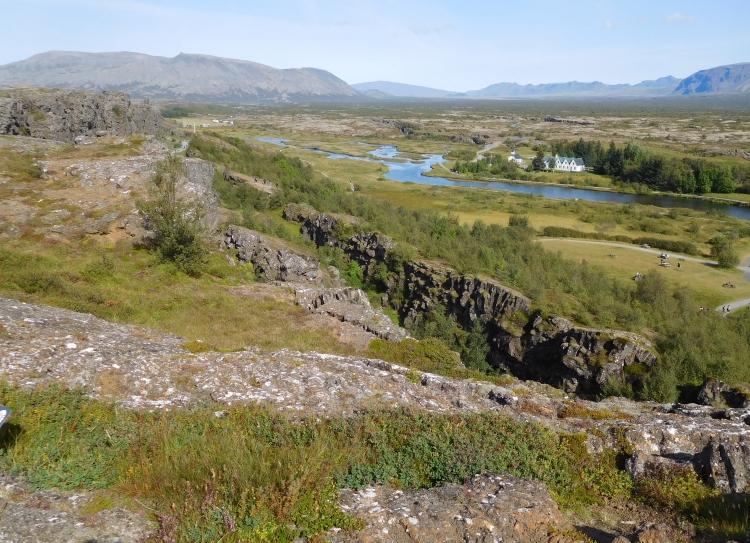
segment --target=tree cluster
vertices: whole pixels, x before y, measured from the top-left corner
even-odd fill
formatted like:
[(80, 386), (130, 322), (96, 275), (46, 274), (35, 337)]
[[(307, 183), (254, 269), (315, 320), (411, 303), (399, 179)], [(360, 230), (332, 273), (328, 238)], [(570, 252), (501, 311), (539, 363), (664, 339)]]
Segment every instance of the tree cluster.
[(587, 168), (599, 174), (608, 175), (625, 182), (642, 184), (655, 190), (668, 191), (687, 194), (698, 193), (733, 193), (750, 178), (750, 167), (730, 167), (706, 160), (689, 158), (679, 159), (671, 158), (632, 141), (624, 147), (619, 147), (613, 142), (606, 148), (598, 141), (587, 141), (582, 138), (575, 142), (561, 141), (552, 144), (553, 154), (583, 158)]

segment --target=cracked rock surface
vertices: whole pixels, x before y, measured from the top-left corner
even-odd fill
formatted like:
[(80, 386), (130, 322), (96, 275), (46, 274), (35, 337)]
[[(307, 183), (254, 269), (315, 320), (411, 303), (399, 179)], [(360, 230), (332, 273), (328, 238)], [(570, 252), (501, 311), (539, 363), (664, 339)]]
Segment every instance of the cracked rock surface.
[[(547, 543), (551, 540), (549, 527), (568, 527), (544, 484), (508, 475), (482, 474), (470, 479), (465, 485), (449, 484), (435, 489), (404, 491), (387, 486), (374, 486), (359, 491), (343, 490), (339, 501), (343, 510), (366, 521), (366, 530), (352, 534), (333, 535), (332, 540), (337, 543), (351, 542), (362, 543), (412, 543), (416, 541), (454, 543), (493, 543), (532, 542)], [(570, 538), (557, 535), (554, 543), (573, 542)]]
[(0, 543), (136, 543), (155, 529), (154, 524), (146, 519), (144, 512), (133, 512), (118, 507), (108, 508), (91, 513), (87, 511), (96, 495), (91, 492), (81, 492), (77, 493), (46, 490), (33, 490), (19, 480), (7, 475), (0, 475)]
[(727, 409), (693, 405), (663, 405), (612, 398), (597, 403), (573, 399), (546, 385), (509, 379), (507, 386), (449, 378), (418, 372), (383, 361), (358, 357), (287, 351), (266, 352), (253, 348), (231, 353), (209, 352), (194, 354), (184, 348), (185, 338), (133, 326), (111, 323), (92, 316), (57, 308), (26, 304), (10, 299), (0, 299), (0, 377), (25, 388), (54, 383), (83, 387), (93, 398), (111, 398), (130, 408), (175, 407), (208, 400), (227, 404), (265, 402), (283, 411), (319, 415), (350, 414), (361, 408), (405, 406), (440, 413), (465, 413), (493, 411), (521, 420), (538, 422), (556, 431), (588, 433), (587, 445), (592, 452), (623, 446), (622, 440), (639, 455), (640, 464), (658, 462), (660, 458), (689, 465), (710, 484), (726, 493), (748, 492), (750, 480), (750, 409)]

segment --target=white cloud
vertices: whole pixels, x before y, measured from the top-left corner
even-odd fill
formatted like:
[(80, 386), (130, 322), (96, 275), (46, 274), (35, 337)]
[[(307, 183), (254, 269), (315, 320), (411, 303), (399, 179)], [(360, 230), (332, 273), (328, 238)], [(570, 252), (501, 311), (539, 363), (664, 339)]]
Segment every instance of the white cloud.
[(604, 24), (604, 28), (609, 29), (614, 29), (618, 27), (620, 25), (614, 23), (610, 20), (607, 20)]
[(695, 17), (691, 15), (678, 12), (673, 14), (669, 15), (665, 18), (665, 21), (670, 24), (682, 24), (691, 23), (695, 21)]

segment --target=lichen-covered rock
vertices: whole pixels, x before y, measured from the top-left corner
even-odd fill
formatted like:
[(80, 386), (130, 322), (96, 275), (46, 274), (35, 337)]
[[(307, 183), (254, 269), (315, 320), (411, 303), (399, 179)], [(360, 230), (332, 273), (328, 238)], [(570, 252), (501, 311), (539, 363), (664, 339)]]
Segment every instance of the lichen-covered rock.
[(201, 204), (204, 215), (203, 219), (206, 226), (212, 232), (216, 230), (219, 222), (219, 194), (212, 188), (215, 169), (214, 165), (210, 162), (193, 158), (187, 158), (185, 161), (185, 173), (187, 182), (181, 185), (181, 193), (177, 197), (195, 200)]
[(132, 102), (127, 94), (113, 91), (105, 91), (101, 94), (70, 90), (20, 89), (11, 89), (3, 92), (6, 97), (0, 98), (0, 134), (18, 135), (72, 142), (78, 136), (128, 136), (134, 134), (157, 134), (164, 131), (163, 119), (158, 108), (149, 104), (147, 100), (138, 103)]
[(49, 490), (36, 490), (16, 477), (0, 473), (0, 542), (17, 543), (95, 542), (104, 543), (138, 543), (155, 530), (155, 524), (147, 519), (144, 510), (140, 514), (120, 508), (106, 508), (92, 514), (86, 510), (96, 506), (97, 494), (90, 491), (80, 490), (75, 493)]
[(318, 260), (312, 257), (295, 252), (290, 249), (280, 240), (264, 236), (254, 231), (238, 226), (230, 226), (227, 230), (224, 237), (224, 248), (235, 251), (240, 262), (253, 264), (257, 274), (269, 281), (278, 280), (292, 282), (318, 282), (322, 276)]
[(535, 421), (557, 432), (588, 434), (587, 446), (592, 453), (623, 448), (640, 453), (630, 468), (636, 477), (654, 466), (695, 470), (711, 484), (726, 493), (747, 492), (750, 475), (750, 411), (720, 410), (701, 406), (659, 405), (614, 398), (599, 402), (572, 400), (550, 386), (509, 380), (507, 386), (449, 378), (411, 370), (381, 360), (285, 351), (264, 353), (256, 349), (231, 353), (187, 351), (185, 339), (151, 330), (107, 322), (92, 316), (57, 308), (38, 306), (0, 298), (0, 323), (5, 331), (0, 337), (0, 377), (13, 384), (28, 388), (53, 384), (83, 387), (92, 397), (116, 400), (126, 407), (171, 408), (208, 400), (229, 404), (267, 402), (281, 410), (320, 415), (349, 414), (365, 408), (398, 406), (441, 413), (498, 412), (521, 421)]
[(747, 392), (737, 387), (732, 387), (717, 379), (713, 378), (706, 378), (699, 391), (697, 397), (697, 403), (708, 406), (738, 408), (745, 407), (748, 403)]
[[(504, 474), (482, 474), (473, 477), (463, 485), (451, 484), (431, 489), (402, 491), (388, 486), (375, 486), (358, 491), (343, 490), (340, 495), (340, 505), (343, 510), (365, 520), (367, 526), (363, 531), (352, 533), (335, 533), (328, 536), (333, 543), (412, 543), (416, 541), (451, 543), (548, 543), (552, 529), (570, 529), (551, 497), (545, 484)], [(559, 543), (573, 540), (559, 536), (555, 541)]]
[(396, 325), (385, 315), (371, 306), (367, 296), (362, 290), (348, 287), (341, 288), (324, 288), (320, 289), (308, 288), (295, 288), (295, 303), (312, 312), (325, 313), (342, 321), (354, 324), (375, 335), (376, 337), (392, 341), (401, 341), (409, 336), (406, 330)]
[(710, 485), (724, 493), (742, 493), (750, 490), (750, 439), (733, 442), (716, 442), (712, 441), (705, 447), (701, 460), (703, 476)]

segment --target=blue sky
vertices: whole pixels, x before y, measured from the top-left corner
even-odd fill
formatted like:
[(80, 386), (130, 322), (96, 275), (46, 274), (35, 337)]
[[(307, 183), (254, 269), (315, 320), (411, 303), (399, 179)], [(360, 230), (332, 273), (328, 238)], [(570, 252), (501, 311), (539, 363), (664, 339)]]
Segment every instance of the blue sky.
[(668, 75), (684, 77), (700, 69), (750, 60), (750, 0), (520, 0), (516, 2), (501, 0), (202, 0), (0, 0), (0, 20), (5, 22), (0, 38), (0, 65), (49, 50), (132, 51), (171, 57), (183, 51), (250, 60), (280, 68), (309, 66), (326, 69), (350, 83), (383, 79), (460, 91), (475, 89), (499, 82), (533, 83), (600, 80), (609, 83), (632, 83)]

